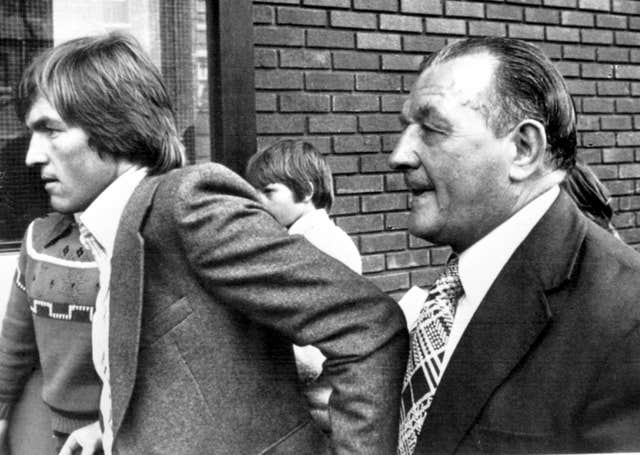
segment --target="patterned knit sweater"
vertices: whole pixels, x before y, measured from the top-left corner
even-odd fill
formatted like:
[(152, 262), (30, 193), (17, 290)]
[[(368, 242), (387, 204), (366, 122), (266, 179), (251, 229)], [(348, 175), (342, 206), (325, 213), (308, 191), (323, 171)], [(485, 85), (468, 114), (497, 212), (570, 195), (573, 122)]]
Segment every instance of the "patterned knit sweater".
[(42, 398), (52, 411), (52, 430), (67, 433), (98, 419), (100, 381), (93, 367), (91, 352), (91, 323), (99, 281), (99, 272), (91, 254), (83, 248), (79, 241), (79, 233), (72, 216), (52, 214), (36, 220), (30, 225), (25, 235), (0, 337), (0, 418), (8, 418), (13, 405), (19, 398), (26, 380), (39, 363), (43, 374)]

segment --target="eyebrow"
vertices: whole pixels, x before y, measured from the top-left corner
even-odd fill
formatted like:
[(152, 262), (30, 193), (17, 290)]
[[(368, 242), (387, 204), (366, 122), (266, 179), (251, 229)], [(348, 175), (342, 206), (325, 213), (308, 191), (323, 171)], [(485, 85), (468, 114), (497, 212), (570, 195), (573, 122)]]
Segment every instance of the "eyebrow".
[(403, 110), (399, 117), (401, 123), (405, 126), (414, 121), (417, 123), (421, 123), (433, 130), (443, 132), (448, 132), (451, 128), (451, 124), (448, 120), (441, 116), (437, 109), (427, 104), (423, 104), (417, 109), (413, 110), (413, 115), (410, 116)]
[(45, 116), (46, 117), (38, 117), (35, 121), (31, 123), (27, 122), (27, 127), (31, 130), (37, 130), (45, 128), (53, 127), (64, 128), (67, 126), (63, 121)]

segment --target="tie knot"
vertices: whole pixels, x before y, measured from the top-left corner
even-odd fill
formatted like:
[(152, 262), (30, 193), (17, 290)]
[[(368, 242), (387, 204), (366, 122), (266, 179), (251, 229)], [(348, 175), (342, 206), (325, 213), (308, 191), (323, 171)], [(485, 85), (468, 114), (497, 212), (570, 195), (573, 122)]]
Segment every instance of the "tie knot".
[(457, 260), (454, 260), (448, 265), (438, 278), (431, 289), (430, 294), (444, 296), (455, 305), (464, 292), (464, 290), (460, 279)]

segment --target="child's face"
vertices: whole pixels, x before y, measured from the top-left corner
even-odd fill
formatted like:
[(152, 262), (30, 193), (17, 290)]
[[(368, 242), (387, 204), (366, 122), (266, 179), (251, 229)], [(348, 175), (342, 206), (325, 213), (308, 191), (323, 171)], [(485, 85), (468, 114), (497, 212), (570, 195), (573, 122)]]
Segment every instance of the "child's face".
[(294, 193), (286, 185), (279, 183), (271, 183), (265, 187), (262, 191), (258, 191), (260, 200), (270, 213), (283, 225), (288, 228), (301, 216), (308, 210), (309, 201), (296, 202)]

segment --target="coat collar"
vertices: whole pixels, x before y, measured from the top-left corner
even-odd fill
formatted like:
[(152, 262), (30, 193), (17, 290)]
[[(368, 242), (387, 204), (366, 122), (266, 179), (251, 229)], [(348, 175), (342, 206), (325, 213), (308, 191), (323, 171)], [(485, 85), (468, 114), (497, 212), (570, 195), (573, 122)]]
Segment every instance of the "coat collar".
[(474, 315), (454, 352), (441, 381), (420, 436), (415, 453), (452, 453), (471, 427), (496, 388), (502, 383), (521, 359), (525, 356), (553, 315), (546, 296), (571, 278), (587, 227), (586, 221), (566, 194), (562, 191), (558, 198), (514, 253), (496, 279)]
[(161, 177), (146, 177), (135, 190), (125, 208), (117, 231), (112, 262), (110, 309), (109, 351), (110, 377), (112, 404), (113, 432), (116, 436), (123, 420), (133, 391), (136, 377), (141, 324), (144, 275), (144, 239), (140, 233)]

